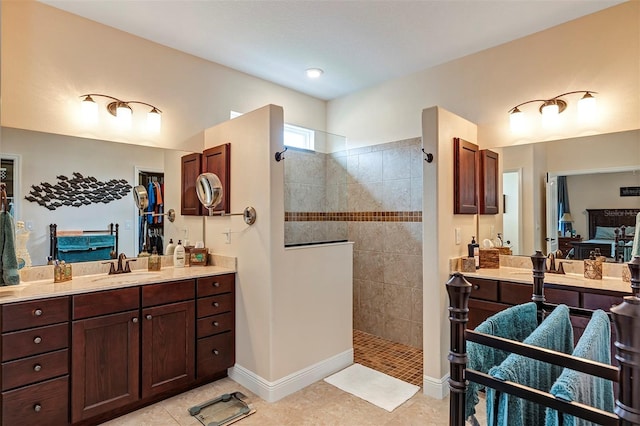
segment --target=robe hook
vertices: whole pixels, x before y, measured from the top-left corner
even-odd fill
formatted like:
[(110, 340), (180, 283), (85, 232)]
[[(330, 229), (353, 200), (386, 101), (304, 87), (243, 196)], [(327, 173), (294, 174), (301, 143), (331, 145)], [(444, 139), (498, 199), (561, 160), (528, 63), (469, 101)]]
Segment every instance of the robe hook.
[(433, 154), (431, 153), (427, 153), (422, 147), (422, 151), (425, 155), (427, 157), (423, 159), (429, 163), (431, 163), (433, 160)]
[(282, 161), (281, 160), (285, 159), (284, 154), (287, 151), (288, 147), (285, 147), (283, 151), (277, 152), (275, 154), (275, 160), (278, 162)]

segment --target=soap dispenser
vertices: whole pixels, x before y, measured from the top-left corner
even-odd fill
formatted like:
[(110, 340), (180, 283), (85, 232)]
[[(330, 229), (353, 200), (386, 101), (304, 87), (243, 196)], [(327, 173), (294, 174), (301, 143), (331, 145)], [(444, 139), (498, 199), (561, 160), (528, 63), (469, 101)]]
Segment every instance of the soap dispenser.
[(165, 255), (173, 255), (176, 246), (173, 242), (172, 238), (171, 237), (168, 244), (165, 248)]
[(154, 246), (152, 250), (152, 254), (150, 256), (148, 260), (148, 271), (160, 271), (161, 269), (161, 259), (157, 252), (157, 250), (155, 246)]
[(468, 257), (473, 258), (474, 258), (475, 268), (475, 269), (479, 269), (479, 245), (475, 240), (475, 236), (472, 236), (472, 241), (468, 245)]
[(181, 240), (178, 240), (178, 243), (175, 248), (173, 256), (174, 267), (184, 267), (185, 265), (185, 250), (183, 245), (182, 244)]

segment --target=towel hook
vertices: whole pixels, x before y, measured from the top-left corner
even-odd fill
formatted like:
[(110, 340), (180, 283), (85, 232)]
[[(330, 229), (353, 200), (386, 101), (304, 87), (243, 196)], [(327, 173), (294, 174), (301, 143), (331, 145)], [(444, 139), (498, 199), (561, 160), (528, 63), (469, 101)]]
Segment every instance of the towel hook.
[(276, 152), (275, 155), (275, 159), (278, 163), (279, 162), (284, 159), (285, 159), (284, 154), (287, 150), (289, 148), (285, 146), (284, 150), (279, 152)]
[(423, 159), (427, 162), (430, 163), (432, 162), (434, 158), (432, 153), (427, 153), (422, 147), (422, 152), (424, 153), (426, 157)]

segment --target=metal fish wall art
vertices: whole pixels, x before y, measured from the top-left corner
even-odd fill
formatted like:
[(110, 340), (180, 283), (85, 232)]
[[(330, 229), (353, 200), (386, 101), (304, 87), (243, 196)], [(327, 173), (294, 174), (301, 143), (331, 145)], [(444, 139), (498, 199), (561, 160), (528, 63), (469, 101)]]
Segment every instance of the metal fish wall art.
[(79, 207), (86, 205), (102, 203), (106, 204), (124, 197), (130, 193), (132, 186), (124, 179), (113, 179), (106, 181), (101, 181), (94, 177), (90, 176), (85, 177), (80, 172), (73, 172), (71, 177), (60, 175), (55, 177), (59, 180), (54, 183), (42, 182), (38, 185), (32, 185), (29, 194), (25, 196), (26, 201), (34, 202), (50, 210), (55, 210), (60, 207), (66, 206)]

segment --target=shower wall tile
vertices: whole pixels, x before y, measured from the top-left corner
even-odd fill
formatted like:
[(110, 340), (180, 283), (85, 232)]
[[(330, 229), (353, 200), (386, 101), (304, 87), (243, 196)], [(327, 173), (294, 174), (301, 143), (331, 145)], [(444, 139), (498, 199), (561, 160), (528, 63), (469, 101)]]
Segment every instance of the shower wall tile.
[(322, 211), (331, 212), (343, 212), (347, 211), (348, 207), (347, 198), (347, 185), (337, 185), (326, 185), (326, 194), (325, 198), (326, 202), (325, 209)]
[(385, 246), (384, 250), (388, 253), (422, 255), (422, 224), (419, 222), (385, 222), (385, 233), (384, 231)]
[(402, 147), (404, 148), (392, 149), (387, 149), (383, 151), (383, 170), (382, 179), (386, 181), (391, 180), (410, 178), (411, 176), (411, 147)]
[(411, 178), (411, 192), (410, 196), (411, 200), (410, 202), (411, 206), (410, 205), (410, 210), (415, 211), (422, 211), (423, 193), (423, 182), (422, 177), (418, 178)]
[(415, 322), (422, 323), (423, 313), (423, 292), (422, 288), (411, 288), (411, 298), (412, 302), (411, 317), (410, 319)]
[(410, 336), (410, 340), (408, 345), (418, 348), (423, 348), (423, 324), (422, 320), (419, 322), (411, 322)]
[(347, 185), (347, 159), (346, 155), (341, 157), (331, 157), (327, 158), (326, 163), (326, 177), (325, 181), (327, 186), (334, 185)]
[(383, 184), (382, 211), (411, 211), (411, 180), (407, 178), (408, 179), (385, 180)]
[(382, 152), (371, 152), (369, 153), (362, 154), (355, 156), (349, 156), (347, 160), (347, 166), (348, 178), (347, 183), (359, 183), (382, 182)]
[(384, 322), (383, 338), (407, 345), (411, 345), (411, 327), (412, 323), (410, 321), (396, 318), (387, 317)]
[(382, 199), (381, 182), (376, 183), (363, 183), (347, 184), (347, 203), (349, 212), (357, 212), (380, 211), (382, 210)]
[(360, 308), (365, 311), (382, 316), (385, 308), (384, 303), (385, 299), (384, 288), (384, 283), (364, 280), (361, 281), (360, 294)]
[(412, 255), (384, 253), (384, 282), (391, 284), (401, 285), (414, 288), (421, 288), (423, 275), (422, 268), (422, 255)]
[(407, 309), (407, 307), (412, 305), (412, 288), (400, 286), (397, 285), (384, 283), (384, 291), (383, 295), (384, 299), (384, 309), (385, 317), (389, 318), (407, 320), (411, 320), (411, 309)]
[(362, 279), (371, 281), (382, 282), (383, 278), (383, 266), (384, 268), (383, 254), (379, 252), (366, 252), (358, 250), (354, 252), (354, 259), (353, 274), (354, 278)]
[(380, 238), (384, 230), (384, 222), (350, 222), (348, 232), (349, 240), (354, 242), (354, 246), (360, 251), (366, 251), (383, 252), (384, 248), (384, 242), (382, 238)]

